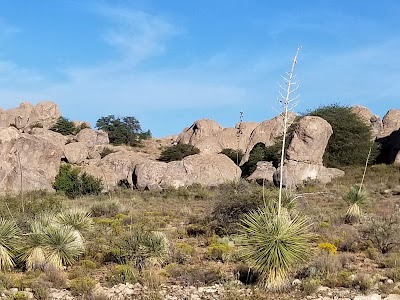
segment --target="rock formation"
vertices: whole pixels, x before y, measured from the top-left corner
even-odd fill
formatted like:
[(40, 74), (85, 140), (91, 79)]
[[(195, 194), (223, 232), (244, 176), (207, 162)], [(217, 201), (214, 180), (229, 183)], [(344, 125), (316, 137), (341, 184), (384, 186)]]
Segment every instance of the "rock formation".
[(353, 112), (358, 115), (363, 122), (367, 125), (371, 127), (372, 132), (373, 136), (374, 137), (378, 136), (382, 130), (383, 125), (381, 120), (380, 120), (379, 116), (373, 114), (370, 109), (367, 108), (359, 105), (356, 105), (351, 108), (352, 112)]
[[(283, 167), (283, 185), (288, 187), (303, 183), (306, 180), (317, 180), (324, 183), (330, 182), (332, 178), (345, 175), (343, 171), (336, 169), (324, 167), (322, 163), (324, 152), (330, 137), (333, 132), (330, 124), (322, 118), (314, 116), (306, 116), (300, 120), (296, 127), (293, 137), (289, 145), (285, 161)], [(279, 185), (280, 179), (280, 168), (278, 168), (273, 177), (275, 183)]]
[(390, 109), (386, 114), (383, 119), (382, 121), (383, 127), (381, 132), (377, 138), (381, 138), (386, 137), (390, 135), (394, 132), (399, 130), (400, 128), (400, 110)]
[(0, 194), (17, 194), (21, 192), (36, 190), (43, 190), (52, 191), (52, 183), (59, 170), (61, 159), (63, 152), (63, 148), (47, 139), (37, 136), (19, 132), (15, 127), (2, 127), (0, 131)]
[(203, 119), (197, 121), (190, 127), (185, 129), (177, 138), (177, 143), (189, 144), (196, 147), (204, 154), (213, 154), (220, 153), (223, 149), (228, 148), (236, 150), (237, 149), (245, 151), (249, 142), (250, 134), (259, 124), (258, 122), (245, 122), (239, 123), (233, 128), (223, 128), (216, 122), (212, 120)]
[(21, 103), (19, 107), (0, 112), (0, 127), (7, 127), (11, 125), (19, 129), (27, 129), (39, 126), (47, 129), (54, 125), (55, 123), (61, 115), (58, 105), (52, 102), (41, 102), (34, 106), (35, 105), (25, 102)]
[(242, 171), (226, 156), (222, 154), (198, 154), (186, 157), (181, 161), (175, 161), (167, 163), (161, 162), (149, 162), (136, 166), (134, 173), (135, 183), (136, 187), (142, 189), (149, 189), (153, 190), (171, 186), (172, 187), (182, 187), (197, 183), (207, 186), (214, 186), (225, 182), (239, 180)]
[[(276, 138), (282, 135), (283, 120), (282, 116), (278, 116), (272, 119), (267, 120), (258, 125), (252, 132), (250, 136), (248, 145), (245, 152), (240, 164), (241, 165), (248, 161), (251, 151), (256, 144), (262, 143), (266, 146), (270, 146), (274, 144)], [(293, 122), (296, 116), (296, 115), (290, 112), (288, 117), (289, 121), (289, 124)]]
[(256, 170), (248, 177), (247, 178), (248, 181), (255, 181), (262, 184), (263, 180), (270, 182), (273, 182), (273, 176), (277, 169), (273, 166), (272, 162), (263, 161), (259, 161), (256, 166)]

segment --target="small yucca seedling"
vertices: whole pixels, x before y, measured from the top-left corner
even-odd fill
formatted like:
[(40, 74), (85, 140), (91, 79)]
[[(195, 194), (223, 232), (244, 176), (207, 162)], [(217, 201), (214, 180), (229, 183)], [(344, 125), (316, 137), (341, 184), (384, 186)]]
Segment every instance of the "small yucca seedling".
[(367, 199), (367, 194), (364, 190), (357, 186), (353, 186), (344, 197), (344, 200), (350, 204), (350, 205), (345, 215), (345, 222), (350, 224), (357, 223), (360, 219), (362, 214), (360, 206), (361, 205), (365, 203)]

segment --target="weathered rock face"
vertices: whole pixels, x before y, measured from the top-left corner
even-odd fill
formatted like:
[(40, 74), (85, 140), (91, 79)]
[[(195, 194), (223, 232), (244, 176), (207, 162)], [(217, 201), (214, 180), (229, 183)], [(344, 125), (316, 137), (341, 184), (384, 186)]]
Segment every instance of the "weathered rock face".
[(263, 181), (264, 180), (268, 182), (273, 182), (273, 176), (277, 169), (273, 166), (272, 162), (260, 161), (258, 161), (256, 166), (256, 170), (248, 177), (247, 178), (248, 181), (256, 181), (259, 183)]
[[(252, 132), (250, 136), (248, 145), (245, 152), (240, 164), (241, 165), (248, 161), (251, 151), (256, 144), (262, 143), (266, 146), (270, 146), (274, 143), (276, 138), (282, 135), (283, 119), (280, 115), (270, 120), (265, 121), (258, 125)], [(288, 120), (289, 118), (289, 124), (292, 123), (296, 116), (294, 113), (289, 113)]]
[(378, 137), (381, 138), (386, 137), (390, 135), (395, 131), (399, 130), (400, 128), (400, 110), (390, 109), (384, 117), (382, 121), (383, 127), (382, 132), (380, 133)]
[[(291, 187), (302, 183), (306, 180), (317, 180), (323, 183), (330, 182), (332, 178), (345, 175), (343, 171), (331, 168), (327, 168), (322, 165), (323, 154), (328, 143), (329, 139), (333, 132), (330, 124), (322, 118), (314, 116), (308, 116), (301, 119), (295, 130), (294, 135), (289, 145), (287, 152), (286, 159), (283, 166), (283, 185), (287, 187)], [(280, 168), (278, 168), (273, 177), (275, 184), (279, 185), (280, 179)]]
[(73, 164), (82, 164), (88, 157), (88, 148), (85, 142), (77, 142), (73, 143), (70, 143), (64, 146), (64, 151), (65, 159), (66, 157), (68, 163)]
[(96, 130), (88, 128), (84, 128), (86, 129), (82, 129), (76, 136), (75, 139), (79, 142), (85, 143), (88, 147), (93, 147), (97, 145), (105, 145), (109, 144), (109, 140), (108, 133), (102, 130)]
[(353, 107), (352, 106), (351, 110), (360, 117), (361, 120), (367, 125), (371, 127), (374, 138), (375, 137), (382, 131), (382, 126), (383, 128), (382, 122), (379, 117), (379, 116), (373, 114), (370, 109), (367, 108), (359, 105), (357, 105)]
[(21, 129), (27, 129), (36, 125), (39, 124), (44, 128), (47, 129), (54, 125), (57, 120), (61, 115), (58, 107), (56, 103), (50, 102), (41, 102), (34, 106), (34, 105), (24, 102), (19, 107), (4, 111), (0, 113), (0, 127), (7, 127), (13, 124), (16, 128)]
[(130, 151), (119, 151), (108, 155), (102, 159), (93, 160), (89, 161), (91, 163), (87, 166), (83, 167), (82, 171), (84, 171), (93, 176), (102, 180), (105, 190), (110, 190), (118, 186), (118, 184), (122, 181), (128, 182), (131, 185), (133, 185), (132, 179), (132, 175), (136, 165), (142, 163), (149, 161), (140, 154), (136, 152)]
[(222, 128), (216, 121), (207, 119), (202, 119), (195, 122), (192, 126), (188, 128), (183, 130), (179, 135), (177, 141), (178, 143), (194, 145), (205, 137), (214, 136), (222, 130)]
[(52, 191), (52, 183), (58, 173), (63, 152), (63, 148), (58, 145), (40, 137), (19, 132), (15, 127), (8, 127), (6, 128), (0, 128), (0, 194), (16, 194), (21, 191), (43, 190)]
[(220, 153), (224, 148), (239, 149), (245, 151), (249, 142), (250, 133), (260, 124), (257, 122), (242, 122), (240, 125), (240, 134), (239, 131), (239, 123), (233, 128), (223, 128), (216, 122), (212, 120), (198, 120), (189, 128), (184, 130), (178, 137), (177, 142), (182, 143), (190, 144), (198, 148), (202, 154), (213, 154)]
[(288, 148), (286, 158), (289, 160), (322, 165), (323, 156), (329, 139), (333, 132), (331, 125), (325, 120), (316, 116), (306, 116), (300, 120), (295, 130), (294, 135)]
[(42, 128), (33, 128), (30, 133), (32, 135), (41, 138), (57, 145), (62, 149), (67, 142), (68, 140), (68, 137), (56, 132)]
[[(333, 168), (327, 168), (322, 165), (316, 164), (312, 164), (296, 161), (288, 160), (284, 162), (283, 171), (283, 186), (291, 188), (308, 180), (317, 180), (323, 183), (328, 183), (334, 178), (344, 176), (345, 173), (341, 170)], [(273, 177), (275, 185), (279, 185), (280, 179), (280, 169), (279, 167), (275, 173), (274, 173)]]
[(227, 156), (220, 154), (198, 154), (186, 157), (181, 161), (176, 161), (168, 163), (158, 162), (150, 162), (139, 165), (135, 168), (134, 174), (135, 182), (134, 183), (137, 188), (144, 189), (159, 189), (165, 187), (176, 187), (188, 186), (195, 183), (199, 183), (206, 186), (214, 186), (229, 181), (239, 180), (242, 171)]

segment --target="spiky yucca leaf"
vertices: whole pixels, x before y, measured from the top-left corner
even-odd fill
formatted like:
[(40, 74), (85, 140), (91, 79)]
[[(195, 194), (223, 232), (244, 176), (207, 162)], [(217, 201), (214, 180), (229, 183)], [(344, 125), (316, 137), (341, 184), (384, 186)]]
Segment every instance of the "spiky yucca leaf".
[(0, 219), (0, 270), (9, 270), (15, 265), (13, 260), (14, 256), (14, 252), (17, 246), (18, 242), (18, 228), (15, 222), (1, 218)]
[(22, 258), (25, 262), (26, 269), (29, 270), (43, 269), (45, 267), (46, 263), (46, 255), (45, 251), (42, 247), (38, 246), (37, 247), (29, 248), (24, 254)]
[(286, 284), (288, 273), (298, 264), (306, 261), (310, 253), (311, 248), (309, 242), (313, 235), (309, 232), (310, 226), (307, 218), (293, 214), (289, 214), (288, 209), (282, 208), (279, 217), (277, 213), (277, 207), (269, 206), (251, 212), (244, 217), (241, 226), (240, 247), (243, 258), (249, 265), (258, 270), (265, 281), (267, 287), (274, 290), (281, 290)]

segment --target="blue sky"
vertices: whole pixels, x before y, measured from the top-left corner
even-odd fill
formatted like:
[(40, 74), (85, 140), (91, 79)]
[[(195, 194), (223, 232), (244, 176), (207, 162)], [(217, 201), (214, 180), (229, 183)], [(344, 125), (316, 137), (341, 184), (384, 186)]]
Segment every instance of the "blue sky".
[(43, 100), (52, 100), (59, 104), (63, 115), (73, 120), (88, 120), (94, 125), (99, 117), (111, 114), (122, 116), (136, 116), (144, 130), (150, 129), (155, 137), (160, 137), (178, 133), (197, 119), (206, 118), (214, 119), (227, 128), (239, 121), (239, 112), (244, 111), (244, 121), (260, 121), (274, 117), (279, 106), (277, 102), (279, 76), (287, 71), (298, 46), (302, 46), (296, 71), (297, 77), (300, 81), (298, 112), (333, 103), (348, 105), (363, 104), (382, 117), (391, 108), (400, 109), (400, 2), (396, 0), (310, 0), (306, 1), (224, 0), (189, 1), (185, 0), (115, 0), (111, 1), (71, 0), (1, 0), (0, 5), (0, 107), (7, 109), (17, 106), (21, 101), (36, 103)]

